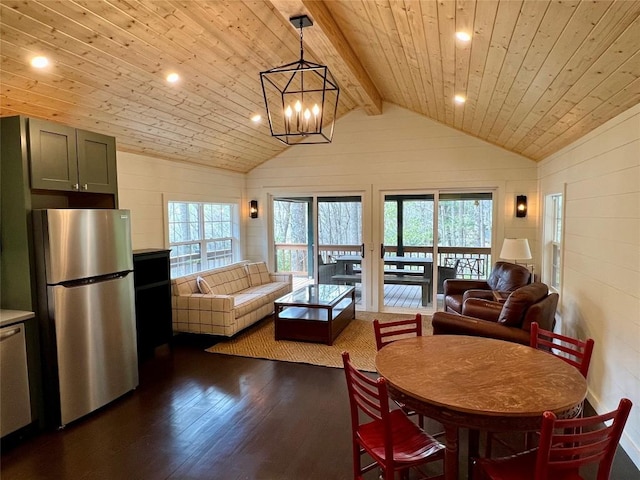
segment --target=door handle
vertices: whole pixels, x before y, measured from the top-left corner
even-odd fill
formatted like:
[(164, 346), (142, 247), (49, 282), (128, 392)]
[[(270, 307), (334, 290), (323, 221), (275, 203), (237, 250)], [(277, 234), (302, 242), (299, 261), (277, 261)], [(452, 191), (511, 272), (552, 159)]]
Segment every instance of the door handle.
[(380, 254), (380, 258), (383, 259), (384, 259), (385, 251), (384, 243), (383, 245), (381, 242)]
[(365, 245), (363, 242), (361, 245), (361, 257), (364, 258), (365, 258)]

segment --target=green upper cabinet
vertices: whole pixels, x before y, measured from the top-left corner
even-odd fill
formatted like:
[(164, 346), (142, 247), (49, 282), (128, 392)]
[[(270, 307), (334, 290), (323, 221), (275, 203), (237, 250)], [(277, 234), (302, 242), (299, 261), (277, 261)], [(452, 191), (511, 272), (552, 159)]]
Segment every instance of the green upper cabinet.
[(100, 134), (82, 130), (76, 130), (77, 150), (77, 161), (80, 190), (97, 193), (115, 193), (117, 190), (115, 138)]
[(37, 119), (29, 119), (29, 148), (31, 189), (105, 193), (117, 193), (115, 138)]

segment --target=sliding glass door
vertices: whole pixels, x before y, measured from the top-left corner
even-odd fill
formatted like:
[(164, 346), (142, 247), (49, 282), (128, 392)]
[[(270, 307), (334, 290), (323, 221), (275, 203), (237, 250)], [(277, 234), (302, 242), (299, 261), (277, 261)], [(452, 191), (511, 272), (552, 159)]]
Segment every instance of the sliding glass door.
[(276, 271), (281, 272), (289, 272), (293, 274), (296, 283), (308, 280), (309, 276), (313, 276), (313, 216), (312, 211), (313, 201), (312, 197), (288, 197), (273, 199), (273, 231)]
[(487, 277), (491, 266), (491, 249), (493, 234), (493, 192), (440, 192), (386, 192), (382, 194), (381, 249), (376, 272), (379, 309), (416, 311), (421, 309), (434, 310), (442, 308), (445, 280), (454, 278), (483, 279)]
[(412, 309), (429, 307), (432, 303), (434, 220), (434, 194), (384, 194), (383, 243), (381, 247), (381, 256), (379, 264), (379, 290), (384, 308), (407, 308)]
[(277, 271), (285, 271), (294, 273), (294, 287), (313, 283), (355, 285), (357, 303), (361, 303), (362, 293), (363, 264), (362, 260), (363, 248), (363, 230), (362, 199), (360, 195), (342, 195), (340, 196), (284, 197), (273, 198), (273, 225), (275, 254)]
[(493, 194), (489, 192), (464, 192), (462, 193), (443, 193), (439, 194), (438, 211), (438, 257), (438, 282), (437, 297), (439, 301), (438, 307), (442, 308), (443, 283), (447, 278), (487, 279), (492, 264), (491, 249), (493, 234)]
[(356, 299), (361, 308), (411, 312), (441, 308), (445, 280), (454, 278), (483, 279), (490, 273), (493, 232), (493, 195), (492, 191), (476, 192), (426, 191), (422, 192), (380, 191), (379, 204), (374, 210), (379, 214), (379, 228), (371, 228), (364, 218), (362, 195), (320, 195), (277, 197), (273, 199), (272, 211), (274, 247), (277, 271), (293, 272), (295, 287), (316, 283), (353, 285), (356, 289)]

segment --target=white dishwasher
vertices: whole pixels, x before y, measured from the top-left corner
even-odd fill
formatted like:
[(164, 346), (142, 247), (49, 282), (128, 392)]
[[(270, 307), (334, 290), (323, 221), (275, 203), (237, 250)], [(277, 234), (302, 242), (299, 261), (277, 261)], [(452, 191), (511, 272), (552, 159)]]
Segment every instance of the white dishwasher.
[[(2, 310), (2, 321), (0, 331), (0, 437), (7, 435), (31, 423), (31, 408), (25, 336), (25, 326), (22, 320), (33, 317), (33, 313), (7, 310)], [(19, 323), (11, 323), (12, 320)]]

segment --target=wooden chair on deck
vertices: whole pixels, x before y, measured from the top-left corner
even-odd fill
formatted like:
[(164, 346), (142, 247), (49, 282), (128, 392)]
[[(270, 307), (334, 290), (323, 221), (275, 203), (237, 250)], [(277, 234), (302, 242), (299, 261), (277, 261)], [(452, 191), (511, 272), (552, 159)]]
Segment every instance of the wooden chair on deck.
[[(382, 470), (381, 480), (394, 480), (396, 472), (400, 472), (403, 478), (408, 478), (409, 469), (444, 459), (444, 446), (411, 421), (401, 409), (390, 410), (388, 392), (384, 378), (374, 379), (358, 371), (351, 363), (348, 352), (343, 352), (342, 356), (347, 384), (350, 404), (352, 433), (353, 465), (353, 476), (355, 480), (361, 480), (363, 474), (377, 467)], [(363, 468), (361, 457), (365, 453), (374, 461)], [(442, 479), (444, 475), (438, 475), (430, 478)]]

